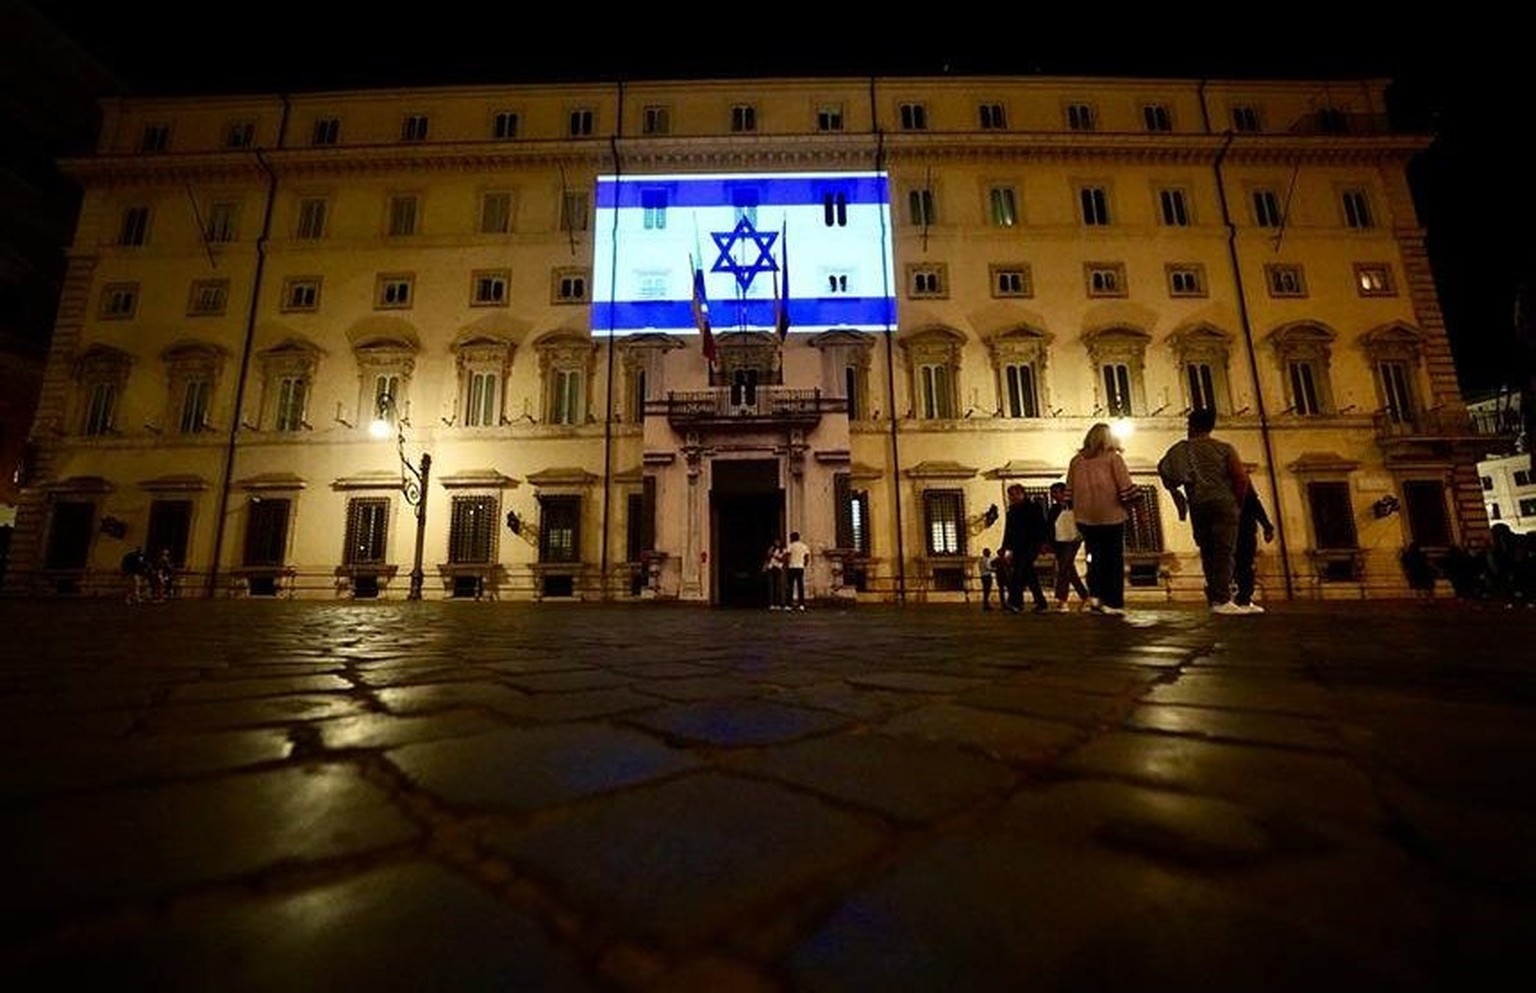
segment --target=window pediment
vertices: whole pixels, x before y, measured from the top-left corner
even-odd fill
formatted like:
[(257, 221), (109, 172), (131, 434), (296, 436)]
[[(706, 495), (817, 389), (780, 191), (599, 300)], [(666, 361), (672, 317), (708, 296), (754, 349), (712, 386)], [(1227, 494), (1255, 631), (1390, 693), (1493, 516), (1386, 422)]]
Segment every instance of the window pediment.
[(125, 379), (133, 361), (132, 355), (120, 349), (104, 345), (93, 345), (82, 353), (76, 360), (76, 376), (82, 380), (121, 380)]
[(309, 342), (299, 339), (288, 339), (259, 353), (259, 361), (268, 376), (292, 376), (313, 377), (322, 353), (321, 349)]
[(936, 326), (917, 331), (901, 339), (899, 343), (911, 364), (952, 364), (957, 362), (965, 341), (965, 336), (952, 328)]
[(1140, 362), (1152, 337), (1147, 333), (1138, 329), (1122, 326), (1116, 326), (1086, 333), (1083, 339), (1092, 361), (1096, 364), (1118, 361), (1125, 362)]
[(1224, 364), (1230, 355), (1232, 336), (1210, 324), (1202, 324), (1176, 331), (1166, 341), (1182, 361), (1217, 361)]
[(1416, 330), (1404, 324), (1396, 323), (1373, 329), (1360, 337), (1360, 344), (1375, 361), (1392, 360), (1417, 361), (1421, 351), (1422, 337)]
[(1024, 364), (1042, 362), (1049, 355), (1049, 347), (1053, 338), (1052, 334), (1027, 326), (1021, 326), (993, 336), (987, 343), (995, 364), (1019, 363)]

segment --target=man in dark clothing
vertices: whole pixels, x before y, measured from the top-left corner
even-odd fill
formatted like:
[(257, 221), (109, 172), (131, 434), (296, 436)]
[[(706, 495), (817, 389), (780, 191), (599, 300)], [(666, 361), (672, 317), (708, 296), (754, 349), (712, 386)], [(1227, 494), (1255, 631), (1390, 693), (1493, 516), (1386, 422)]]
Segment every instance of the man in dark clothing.
[(1034, 611), (1042, 614), (1049, 609), (1035, 566), (1035, 560), (1049, 543), (1044, 512), (1037, 502), (1027, 499), (1023, 485), (1015, 483), (1007, 488), (1008, 503), (1001, 553), (1007, 565), (1008, 588), (1004, 606), (1011, 612), (1021, 612), (1023, 607), (1023, 586), (1028, 583), (1035, 604)]
[(1235, 603), (1251, 613), (1262, 613), (1264, 608), (1252, 603), (1256, 577), (1254, 568), (1258, 539), (1258, 532), (1261, 528), (1265, 543), (1272, 543), (1275, 533), (1274, 527), (1257, 495), (1255, 488), (1250, 485), (1240, 511), (1238, 533), (1235, 547), (1234, 566), (1234, 577), (1236, 584)]

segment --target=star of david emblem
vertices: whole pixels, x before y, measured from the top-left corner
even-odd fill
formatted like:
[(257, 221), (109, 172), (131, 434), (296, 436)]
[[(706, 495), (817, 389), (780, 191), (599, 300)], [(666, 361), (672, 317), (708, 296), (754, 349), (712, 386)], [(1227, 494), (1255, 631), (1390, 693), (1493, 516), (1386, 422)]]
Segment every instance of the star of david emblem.
[[(778, 272), (778, 266), (770, 253), (779, 233), (758, 231), (746, 217), (742, 217), (730, 232), (710, 232), (720, 254), (711, 268), (711, 272), (727, 272), (734, 275), (740, 289), (744, 294), (749, 289), (758, 272)], [(737, 259), (733, 253), (738, 246), (745, 248), (745, 255), (751, 256), (751, 245), (756, 245), (757, 257), (749, 263)]]

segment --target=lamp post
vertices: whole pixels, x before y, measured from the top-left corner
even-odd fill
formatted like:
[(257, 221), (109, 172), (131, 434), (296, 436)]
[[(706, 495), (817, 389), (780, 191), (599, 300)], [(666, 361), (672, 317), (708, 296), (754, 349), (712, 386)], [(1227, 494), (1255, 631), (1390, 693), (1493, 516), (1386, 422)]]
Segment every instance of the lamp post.
[(398, 408), (391, 394), (384, 394), (379, 397), (376, 416), (370, 427), (370, 433), (377, 438), (387, 438), (393, 429), (397, 442), (397, 452), (402, 469), (401, 491), (406, 502), (415, 507), (416, 527), (413, 564), (407, 600), (421, 600), (424, 580), (423, 555), (431, 456), (423, 451), (418, 465), (413, 465), (406, 457), (403, 425)]

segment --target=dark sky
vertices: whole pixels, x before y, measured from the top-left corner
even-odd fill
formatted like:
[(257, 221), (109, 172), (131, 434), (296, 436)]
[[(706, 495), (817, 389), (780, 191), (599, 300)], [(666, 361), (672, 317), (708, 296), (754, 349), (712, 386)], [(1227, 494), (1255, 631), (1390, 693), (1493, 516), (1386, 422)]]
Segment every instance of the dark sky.
[(642, 13), (623, 15), (588, 4), (560, 23), (561, 10), (546, 7), (537, 26), (522, 7), (443, 2), (400, 7), (272, 0), (241, 8), (236, 22), (207, 7), (178, 12), (152, 4), (33, 0), (32, 5), (106, 66), (131, 93), (259, 92), (377, 86), (803, 74), (862, 75), (1022, 73), (1240, 78), (1386, 78), (1395, 80), (1389, 102), (1399, 123), (1438, 135), (1410, 172), (1464, 388), (1481, 391), (1511, 380), (1516, 366), (1513, 325), (1515, 290), (1536, 259), (1536, 199), (1524, 146), (1536, 132), (1536, 88), (1522, 68), (1536, 53), (1519, 51), (1513, 25), (1485, 27), (1441, 11), (1432, 23), (1404, 11), (1372, 4), (1353, 14), (1338, 4), (1158, 9), (1150, 15), (1090, 16), (1068, 4), (1061, 13), (1041, 15), (1024, 6), (946, 4), (955, 17), (949, 28), (926, 22), (923, 9), (885, 15), (879, 32), (861, 31), (853, 8), (771, 6), (746, 30), (748, 11), (740, 6), (646, 5)]

